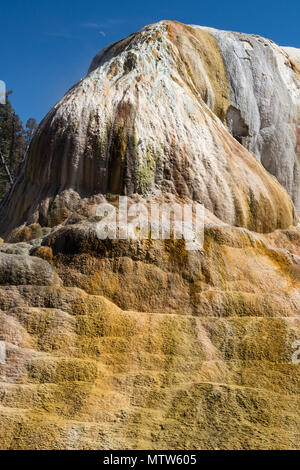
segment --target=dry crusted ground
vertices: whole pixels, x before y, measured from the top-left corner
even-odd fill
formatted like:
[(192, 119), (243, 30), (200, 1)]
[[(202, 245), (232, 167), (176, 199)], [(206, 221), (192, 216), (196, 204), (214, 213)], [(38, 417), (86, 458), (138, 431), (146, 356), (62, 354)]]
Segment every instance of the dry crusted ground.
[(23, 243), (0, 245), (0, 339), (7, 342), (5, 363), (0, 365), (0, 412), (1, 416), (0, 449), (296, 449), (300, 447), (300, 365), (292, 364), (293, 342), (300, 338), (300, 271), (299, 267), (300, 235), (296, 229), (275, 232), (267, 236), (232, 227), (207, 226), (203, 252), (187, 252), (183, 241), (153, 242), (99, 242), (75, 226), (68, 226), (45, 238), (42, 247), (34, 248), (30, 257), (24, 254), (31, 246)]

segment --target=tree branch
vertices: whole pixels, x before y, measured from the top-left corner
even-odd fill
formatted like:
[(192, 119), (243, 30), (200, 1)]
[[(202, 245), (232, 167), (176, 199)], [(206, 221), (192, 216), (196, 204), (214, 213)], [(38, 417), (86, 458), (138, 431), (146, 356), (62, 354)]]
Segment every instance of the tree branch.
[(7, 175), (9, 179), (11, 186), (13, 183), (13, 178), (8, 166), (7, 165), (4, 157), (1, 151), (0, 152), (0, 156), (3, 168), (4, 168)]

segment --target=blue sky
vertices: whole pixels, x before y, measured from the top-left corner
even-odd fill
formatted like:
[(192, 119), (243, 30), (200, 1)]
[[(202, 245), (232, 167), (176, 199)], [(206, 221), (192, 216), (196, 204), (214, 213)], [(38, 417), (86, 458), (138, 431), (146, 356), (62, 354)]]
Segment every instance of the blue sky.
[(6, 82), (7, 89), (13, 89), (12, 102), (17, 112), (26, 123), (27, 118), (33, 116), (39, 121), (73, 84), (85, 75), (93, 56), (106, 45), (130, 34), (148, 24), (164, 19), (178, 20), (185, 23), (196, 24), (263, 35), (282, 45), (300, 47), (299, 19), (300, 15), (300, 0), (292, 0), (288, 2), (273, 0), (258, 1), (218, 0), (179, 0), (168, 1), (162, 0), (142, 1), (50, 0), (11, 0), (0, 3), (1, 33), (0, 56), (1, 60), (0, 79)]

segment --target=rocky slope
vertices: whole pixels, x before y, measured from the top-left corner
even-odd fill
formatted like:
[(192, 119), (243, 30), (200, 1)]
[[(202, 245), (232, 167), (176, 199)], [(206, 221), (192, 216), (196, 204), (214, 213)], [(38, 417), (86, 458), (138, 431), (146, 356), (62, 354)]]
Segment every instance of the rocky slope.
[[(294, 341), (300, 339), (300, 236), (295, 205), (299, 208), (299, 153), (298, 142), (300, 74), (296, 52), (282, 49), (267, 39), (162, 20), (103, 50), (93, 59), (87, 77), (74, 86), (42, 121), (14, 187), (1, 204), (1, 233), (5, 240), (0, 246), (0, 445), (2, 449), (91, 448), (168, 449), (295, 449), (300, 447), (300, 366), (292, 361)], [(120, 193), (128, 195), (131, 201), (199, 201), (206, 207), (204, 249), (188, 252), (184, 240), (99, 240), (95, 234), (95, 208), (105, 194), (113, 205)]]

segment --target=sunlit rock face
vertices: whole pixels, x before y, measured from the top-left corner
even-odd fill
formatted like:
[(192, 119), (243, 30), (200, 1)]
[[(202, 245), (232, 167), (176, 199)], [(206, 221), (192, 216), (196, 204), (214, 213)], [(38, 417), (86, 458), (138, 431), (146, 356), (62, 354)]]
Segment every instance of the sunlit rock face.
[(148, 27), (117, 43), (107, 47), (94, 58), (87, 77), (74, 86), (43, 120), (32, 143), (26, 162), (17, 182), (2, 206), (1, 215), (6, 221), (6, 231), (25, 222), (38, 223), (42, 226), (52, 226), (64, 219), (69, 211), (82, 198), (101, 193), (162, 195), (171, 194), (182, 199), (190, 199), (201, 202), (208, 210), (224, 222), (264, 232), (289, 226), (294, 220), (293, 207), (288, 196), (278, 183), (246, 149), (251, 150), (256, 157), (281, 182), (296, 203), (299, 185), (298, 176), (297, 134), (298, 69), (289, 60), (287, 55), (271, 42), (263, 39), (164, 21)]
[[(294, 203), (298, 201), (298, 155), (297, 138), (299, 88), (296, 50), (285, 52), (267, 39), (162, 21), (102, 50), (94, 59), (87, 76), (72, 88), (41, 122), (15, 185), (1, 205), (0, 248), (0, 449), (300, 449), (300, 352), (297, 345), (300, 336), (300, 233)], [(116, 205), (120, 194), (129, 196), (130, 201), (184, 202), (199, 201), (205, 206), (204, 244), (201, 250), (188, 250), (185, 239), (98, 239), (95, 229), (95, 207), (106, 199)]]
[(230, 104), (226, 113), (226, 123), (233, 136), (252, 152), (269, 172), (277, 177), (281, 184), (285, 187), (295, 203), (296, 207), (300, 212), (300, 150), (299, 146), (300, 128), (300, 70), (299, 65), (300, 51), (293, 48), (281, 48), (269, 40), (258, 36), (216, 30), (210, 28), (206, 29), (213, 35), (216, 40), (224, 61), (230, 90)]

